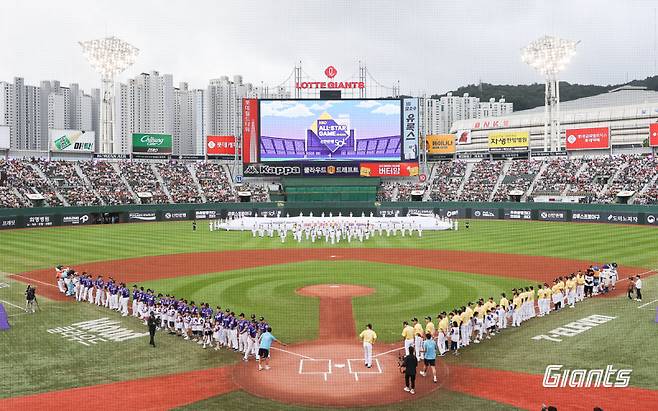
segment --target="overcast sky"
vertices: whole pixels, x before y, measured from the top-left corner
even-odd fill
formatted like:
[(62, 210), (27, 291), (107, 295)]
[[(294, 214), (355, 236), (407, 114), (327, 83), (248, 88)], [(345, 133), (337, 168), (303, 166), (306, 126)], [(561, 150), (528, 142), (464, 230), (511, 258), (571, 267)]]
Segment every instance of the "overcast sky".
[(656, 0), (356, 0), (242, 0), (238, 1), (216, 0), (173, 1), (167, 0), (109, 0), (100, 2), (87, 0), (0, 0), (0, 80), (10, 81), (15, 76), (23, 76), (28, 84), (38, 84), (39, 80), (58, 79), (64, 83), (77, 82), (86, 90), (101, 84), (83, 56), (77, 41), (114, 35), (140, 48), (140, 54), (135, 64), (120, 76), (119, 81), (152, 70), (173, 74), (175, 83), (186, 81), (196, 88), (205, 87), (209, 79), (225, 75), (242, 74), (248, 83), (274, 85), (286, 80), (295, 62), (301, 60), (305, 72), (318, 81), (322, 79), (324, 68), (331, 64), (339, 70), (335, 80), (349, 80), (358, 73), (358, 60), (365, 61), (370, 72), (382, 84), (391, 85), (399, 79), (402, 92), (407, 94), (442, 93), (470, 83), (482, 82), (516, 84), (541, 81), (538, 75), (520, 61), (519, 50), (528, 43), (546, 33), (580, 41), (577, 55), (562, 76), (563, 80), (582, 83), (612, 84), (656, 74), (655, 14)]

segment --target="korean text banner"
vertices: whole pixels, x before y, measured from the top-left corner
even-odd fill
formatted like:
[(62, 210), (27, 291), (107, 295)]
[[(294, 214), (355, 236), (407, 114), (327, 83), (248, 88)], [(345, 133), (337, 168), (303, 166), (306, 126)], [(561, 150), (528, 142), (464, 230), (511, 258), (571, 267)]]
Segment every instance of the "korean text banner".
[(61, 130), (51, 129), (49, 131), (50, 145), (50, 150), (54, 152), (93, 152), (95, 148), (95, 133), (92, 131), (68, 130)]
[(609, 148), (609, 127), (599, 127), (596, 128), (566, 129), (566, 149), (569, 150), (604, 149)]
[(404, 177), (417, 176), (419, 173), (419, 166), (417, 162), (402, 162), (398, 163), (361, 163), (360, 168), (360, 177)]
[(520, 149), (529, 147), (529, 133), (526, 131), (518, 131), (514, 132), (510, 131), (508, 132), (493, 132), (488, 134), (488, 146), (490, 150)]
[(235, 155), (235, 136), (207, 136), (206, 151), (207, 155), (228, 155), (232, 156)]
[(172, 154), (172, 136), (169, 134), (156, 134), (152, 133), (148, 134), (140, 133), (133, 133), (132, 138), (132, 152), (135, 153), (162, 154)]
[(658, 123), (652, 123), (654, 124), (650, 124), (649, 145), (649, 146), (654, 147), (658, 147)]
[(257, 99), (242, 99), (242, 118), (243, 124), (242, 155), (244, 164), (254, 163), (258, 161), (258, 151), (259, 143), (258, 139), (259, 131), (259, 107)]
[(426, 135), (426, 147), (427, 153), (432, 155), (443, 154), (454, 154), (456, 151), (455, 140), (455, 136), (452, 134), (442, 134), (438, 135)]
[(416, 160), (418, 156), (419, 126), (419, 100), (416, 98), (403, 99), (403, 114), (404, 128), (403, 132), (404, 138), (404, 156), (403, 160), (407, 161), (412, 160)]

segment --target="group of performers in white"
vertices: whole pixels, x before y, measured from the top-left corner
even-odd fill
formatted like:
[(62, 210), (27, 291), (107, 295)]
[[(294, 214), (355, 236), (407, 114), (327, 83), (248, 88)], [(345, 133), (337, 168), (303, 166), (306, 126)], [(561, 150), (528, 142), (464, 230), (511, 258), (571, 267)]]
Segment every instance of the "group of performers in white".
[(196, 304), (174, 296), (157, 294), (152, 290), (133, 285), (132, 290), (128, 289), (124, 283), (117, 283), (111, 276), (106, 281), (101, 274), (94, 278), (85, 272), (80, 273), (69, 267), (64, 268), (60, 265), (56, 267), (56, 277), (59, 290), (66, 295), (74, 297), (78, 302), (87, 302), (119, 312), (124, 316), (130, 315), (129, 308), (133, 316), (143, 321), (146, 326), (149, 316), (154, 316), (159, 329), (179, 336), (186, 340), (191, 340), (206, 348), (217, 350), (224, 347), (243, 354), (243, 360), (248, 361), (251, 356), (258, 358), (259, 337), (267, 331), (269, 325), (263, 317), (256, 319), (256, 314), (246, 318), (244, 312), (237, 315), (228, 308), (223, 310), (218, 306), (214, 309), (207, 303)]
[(591, 266), (584, 272), (580, 271), (554, 280), (552, 286), (547, 283), (539, 284), (536, 290), (531, 286), (513, 289), (510, 300), (504, 292), (497, 302), (492, 296), (488, 300), (480, 299), (475, 303), (470, 302), (465, 306), (454, 309), (448, 313), (442, 312), (436, 318), (436, 327), (430, 316), (426, 317), (424, 326), (415, 318), (410, 322), (404, 321), (402, 334), (405, 355), (409, 355), (409, 347), (415, 347), (414, 351), (419, 359), (423, 358), (423, 342), (428, 334), (436, 339), (440, 357), (451, 351), (457, 356), (461, 348), (469, 346), (471, 342), (478, 343), (495, 335), (509, 326), (518, 327), (531, 318), (549, 315), (553, 311), (558, 311), (568, 306), (573, 309), (575, 304), (593, 296), (607, 293), (615, 289), (618, 276), (616, 262), (599, 267)]
[(382, 217), (359, 217), (327, 216), (323, 215), (319, 217), (308, 216), (267, 218), (263, 217), (240, 217), (235, 219), (209, 221), (209, 231), (231, 230), (251, 231), (253, 238), (279, 238), (283, 244), (290, 236), (295, 242), (309, 241), (313, 243), (322, 241), (332, 244), (336, 244), (342, 241), (350, 243), (354, 241), (362, 242), (376, 236), (422, 237), (423, 230), (437, 230), (458, 229), (458, 222), (448, 218), (436, 216)]

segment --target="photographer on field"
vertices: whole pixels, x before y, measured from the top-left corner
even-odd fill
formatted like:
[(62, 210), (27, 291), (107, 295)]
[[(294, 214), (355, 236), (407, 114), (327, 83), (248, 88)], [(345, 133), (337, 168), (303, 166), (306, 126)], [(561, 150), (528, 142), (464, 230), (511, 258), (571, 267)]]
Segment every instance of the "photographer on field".
[(25, 290), (26, 302), (26, 306), (25, 311), (29, 313), (34, 313), (35, 311), (35, 304), (38, 308), (38, 304), (36, 300), (36, 288), (31, 286), (32, 285), (28, 285), (26, 291)]

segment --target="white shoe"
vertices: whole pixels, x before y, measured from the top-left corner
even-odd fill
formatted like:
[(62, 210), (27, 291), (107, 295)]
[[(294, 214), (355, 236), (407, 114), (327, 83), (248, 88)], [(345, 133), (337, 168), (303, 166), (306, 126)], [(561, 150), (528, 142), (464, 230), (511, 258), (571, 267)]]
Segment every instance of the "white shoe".
[(258, 370), (258, 371), (262, 371), (263, 369), (263, 367), (259, 365)]
[(415, 394), (415, 390), (413, 389), (411, 389), (410, 392), (410, 394), (413, 394), (411, 395)]
[(404, 387), (404, 391), (406, 392), (410, 392), (411, 391), (409, 387)]
[(424, 377), (425, 375), (426, 377), (426, 373), (423, 371), (418, 372), (420, 373), (420, 375)]
[(437, 383), (437, 379), (435, 376), (433, 379), (434, 384), (435, 383)]

